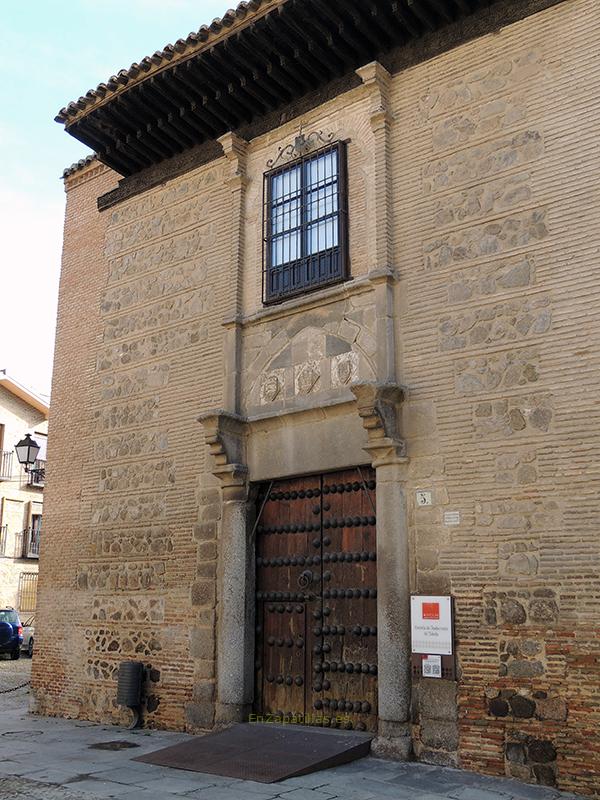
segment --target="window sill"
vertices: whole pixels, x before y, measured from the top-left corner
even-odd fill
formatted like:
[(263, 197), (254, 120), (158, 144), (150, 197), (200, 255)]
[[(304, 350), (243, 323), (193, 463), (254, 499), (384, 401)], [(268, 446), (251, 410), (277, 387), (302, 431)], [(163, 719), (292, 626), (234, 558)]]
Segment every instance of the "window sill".
[(317, 307), (337, 302), (343, 298), (370, 291), (381, 281), (396, 278), (396, 273), (392, 270), (383, 270), (377, 269), (363, 276), (347, 278), (335, 284), (303, 294), (275, 304), (266, 306), (254, 313), (243, 317), (238, 316), (224, 319), (222, 323), (224, 327), (251, 326)]

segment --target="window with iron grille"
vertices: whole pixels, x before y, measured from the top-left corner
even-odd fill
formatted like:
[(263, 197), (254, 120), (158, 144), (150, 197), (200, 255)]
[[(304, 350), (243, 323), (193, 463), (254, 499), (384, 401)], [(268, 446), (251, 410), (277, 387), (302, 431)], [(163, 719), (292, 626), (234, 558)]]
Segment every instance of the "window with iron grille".
[(38, 573), (21, 573), (19, 577), (18, 596), (18, 606), (20, 612), (32, 612), (36, 610), (37, 598), (37, 593)]
[(264, 211), (263, 302), (271, 303), (343, 280), (348, 276), (346, 156), (345, 143), (339, 142), (266, 173), (264, 190), (265, 206)]

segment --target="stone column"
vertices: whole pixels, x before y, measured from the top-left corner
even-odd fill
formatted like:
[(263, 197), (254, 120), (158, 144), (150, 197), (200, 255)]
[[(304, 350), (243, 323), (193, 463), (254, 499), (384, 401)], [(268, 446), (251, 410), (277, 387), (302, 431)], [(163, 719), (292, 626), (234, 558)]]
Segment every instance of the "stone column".
[(238, 475), (233, 473), (230, 481), (223, 481), (222, 518), (221, 522), (217, 651), (217, 698), (215, 717), (217, 724), (225, 724), (246, 719), (251, 707), (253, 696), (254, 626), (254, 608), (251, 600), (254, 595), (253, 543), (249, 539), (248, 523), (250, 510), (246, 474)]
[(221, 483), (222, 499), (219, 544), (219, 554), (216, 653), (217, 669), (215, 715), (215, 725), (222, 725), (243, 720), (251, 708), (253, 689), (254, 632), (254, 594), (253, 543), (250, 539), (250, 526), (252, 522), (252, 504), (249, 497), (248, 472), (244, 462), (246, 429), (244, 420), (239, 416), (222, 411), (214, 411), (203, 415), (198, 419), (204, 425), (206, 439), (213, 462), (213, 473)]
[(404, 397), (403, 389), (393, 384), (361, 383), (351, 387), (356, 398), (358, 411), (368, 435), (368, 442), (364, 449), (368, 452), (376, 472), (377, 540), (378, 708), (378, 735), (373, 744), (374, 753), (408, 760), (412, 750), (410, 722), (411, 679), (410, 674), (410, 601), (408, 523), (405, 492), (408, 460), (405, 453), (405, 445), (398, 433), (398, 408)]

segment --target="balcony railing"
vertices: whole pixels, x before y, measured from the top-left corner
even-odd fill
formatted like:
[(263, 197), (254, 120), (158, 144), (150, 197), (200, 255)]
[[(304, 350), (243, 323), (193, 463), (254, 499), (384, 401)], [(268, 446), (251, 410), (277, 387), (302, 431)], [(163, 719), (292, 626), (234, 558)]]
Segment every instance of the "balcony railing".
[(15, 535), (15, 558), (39, 558), (41, 528), (28, 528), (16, 534)]
[(44, 487), (45, 483), (45, 470), (46, 460), (36, 460), (33, 467), (28, 471), (28, 485), (34, 487)]
[(8, 480), (12, 477), (13, 451), (0, 451), (0, 480)]
[(0, 556), (6, 556), (8, 533), (8, 525), (3, 525), (5, 526), (0, 526)]
[(24, 557), (29, 558), (39, 558), (40, 546), (40, 538), (41, 530), (39, 529), (30, 528), (26, 530)]

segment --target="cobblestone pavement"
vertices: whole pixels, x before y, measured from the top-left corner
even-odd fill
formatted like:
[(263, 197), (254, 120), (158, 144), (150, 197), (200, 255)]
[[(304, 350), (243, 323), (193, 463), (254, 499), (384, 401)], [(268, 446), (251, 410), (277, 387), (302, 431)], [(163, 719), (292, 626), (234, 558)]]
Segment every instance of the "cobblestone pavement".
[[(270, 785), (138, 763), (131, 758), (188, 739), (185, 734), (140, 729), (136, 731), (78, 721), (36, 717), (27, 713), (27, 693), (16, 701), (6, 694), (0, 696), (0, 800), (94, 800), (98, 798), (115, 798), (119, 800), (171, 800), (175, 798), (190, 798), (197, 800), (387, 800), (576, 800), (576, 796), (547, 788), (526, 785), (512, 780), (491, 778), (461, 771), (419, 764), (394, 762), (368, 758), (340, 767)], [(28, 673), (28, 662), (0, 662), (0, 686), (15, 685)], [(94, 745), (113, 741), (126, 742), (131, 747), (119, 750), (89, 749)]]
[(30, 680), (31, 670), (31, 659), (22, 655), (20, 659), (13, 661), (8, 656), (0, 655), (0, 711), (3, 712), (9, 709), (19, 709), (26, 708), (28, 704), (29, 692), (29, 685), (11, 692), (16, 687)]

